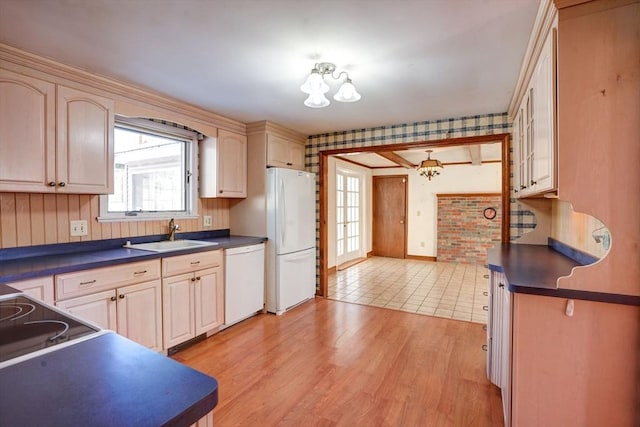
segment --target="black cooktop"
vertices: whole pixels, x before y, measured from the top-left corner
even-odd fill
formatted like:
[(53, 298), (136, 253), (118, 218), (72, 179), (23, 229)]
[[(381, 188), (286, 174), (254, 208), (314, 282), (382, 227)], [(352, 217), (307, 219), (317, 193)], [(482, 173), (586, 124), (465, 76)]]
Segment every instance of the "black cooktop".
[(58, 345), (96, 333), (99, 329), (81, 322), (69, 315), (55, 309), (50, 308), (23, 294), (4, 296), (0, 297), (0, 364), (9, 360)]

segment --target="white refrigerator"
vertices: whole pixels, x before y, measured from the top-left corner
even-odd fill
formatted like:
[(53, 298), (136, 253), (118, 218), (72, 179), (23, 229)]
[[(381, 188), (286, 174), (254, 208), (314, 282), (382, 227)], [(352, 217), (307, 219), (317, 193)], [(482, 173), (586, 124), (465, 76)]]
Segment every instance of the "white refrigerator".
[(267, 175), (267, 192), (266, 196), (267, 214), (267, 278), (266, 307), (268, 312), (280, 314), (304, 301), (314, 297), (316, 289), (315, 211), (315, 174), (307, 172), (283, 168), (269, 168), (265, 171)]

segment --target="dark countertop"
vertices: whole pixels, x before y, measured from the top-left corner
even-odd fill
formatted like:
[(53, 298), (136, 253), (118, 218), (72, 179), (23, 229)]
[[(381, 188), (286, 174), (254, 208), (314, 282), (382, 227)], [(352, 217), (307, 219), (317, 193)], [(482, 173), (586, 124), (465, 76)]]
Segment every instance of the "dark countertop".
[(0, 425), (4, 427), (33, 425), (68, 426), (188, 426), (207, 414), (218, 404), (218, 384), (216, 380), (114, 333), (109, 333), (0, 369), (0, 389), (2, 393), (0, 400)]
[[(51, 250), (47, 253), (47, 246), (14, 249), (13, 252), (20, 252), (20, 256), (12, 259), (0, 259), (0, 283), (8, 283), (32, 278), (132, 262), (220, 249), (224, 249), (260, 243), (268, 240), (263, 237), (237, 236), (202, 237), (178, 236), (182, 238), (215, 242), (219, 245), (160, 253), (122, 248), (125, 241), (130, 240), (135, 243), (141, 243), (152, 240), (137, 238), (122, 239), (105, 241), (82, 242), (74, 244), (49, 245)], [(28, 256), (31, 252), (35, 256)]]
[(520, 293), (582, 300), (586, 300), (640, 306), (640, 297), (634, 296), (557, 288), (557, 278), (569, 276), (574, 268), (583, 265), (547, 245), (511, 244), (505, 243), (488, 250), (488, 268), (493, 271), (503, 272), (507, 278), (509, 292)]

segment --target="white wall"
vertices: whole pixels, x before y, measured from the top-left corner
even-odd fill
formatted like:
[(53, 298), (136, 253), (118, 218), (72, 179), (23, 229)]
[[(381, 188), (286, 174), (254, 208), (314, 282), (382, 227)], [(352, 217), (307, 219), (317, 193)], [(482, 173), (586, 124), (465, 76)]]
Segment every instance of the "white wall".
[(485, 163), (480, 166), (466, 165), (448, 165), (443, 168), (440, 175), (435, 177), (430, 181), (412, 169), (391, 168), (387, 169), (373, 169), (373, 175), (408, 175), (408, 213), (407, 217), (408, 233), (408, 242), (407, 255), (437, 257), (437, 193), (500, 193), (502, 168), (501, 163)]
[(362, 244), (364, 250), (363, 257), (366, 253), (371, 251), (371, 221), (372, 217), (371, 210), (372, 206), (371, 189), (372, 175), (370, 170), (336, 158), (329, 155), (328, 167), (327, 188), (328, 193), (327, 208), (327, 242), (328, 246), (327, 251), (327, 263), (328, 268), (336, 266), (336, 169), (338, 168), (356, 172), (362, 175), (362, 181), (363, 185), (362, 194), (363, 199), (362, 206), (363, 240)]

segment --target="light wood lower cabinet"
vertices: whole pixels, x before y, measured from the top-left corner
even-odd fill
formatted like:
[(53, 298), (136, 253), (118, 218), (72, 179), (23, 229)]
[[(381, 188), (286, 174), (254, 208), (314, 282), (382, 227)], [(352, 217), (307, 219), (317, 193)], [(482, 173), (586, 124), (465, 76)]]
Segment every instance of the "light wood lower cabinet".
[(109, 329), (155, 351), (163, 351), (162, 334), (162, 291), (160, 277), (160, 260), (151, 260), (57, 275), (55, 279), (56, 283), (56, 306), (68, 311), (76, 316), (87, 320), (104, 329)]
[(43, 277), (5, 284), (32, 297), (40, 301), (50, 304), (54, 304), (54, 295), (53, 276), (47, 276)]
[(222, 251), (214, 251), (168, 258), (163, 259), (163, 275), (173, 271), (193, 270), (188, 272), (167, 277), (163, 277), (162, 283), (163, 293), (163, 334), (165, 350), (204, 333), (210, 332), (223, 324), (224, 320), (224, 311)]
[(130, 339), (155, 351), (163, 350), (161, 328), (162, 323), (161, 302), (161, 283), (159, 279), (148, 282), (123, 287), (57, 302), (56, 305), (76, 316), (89, 321), (104, 329), (110, 329)]

